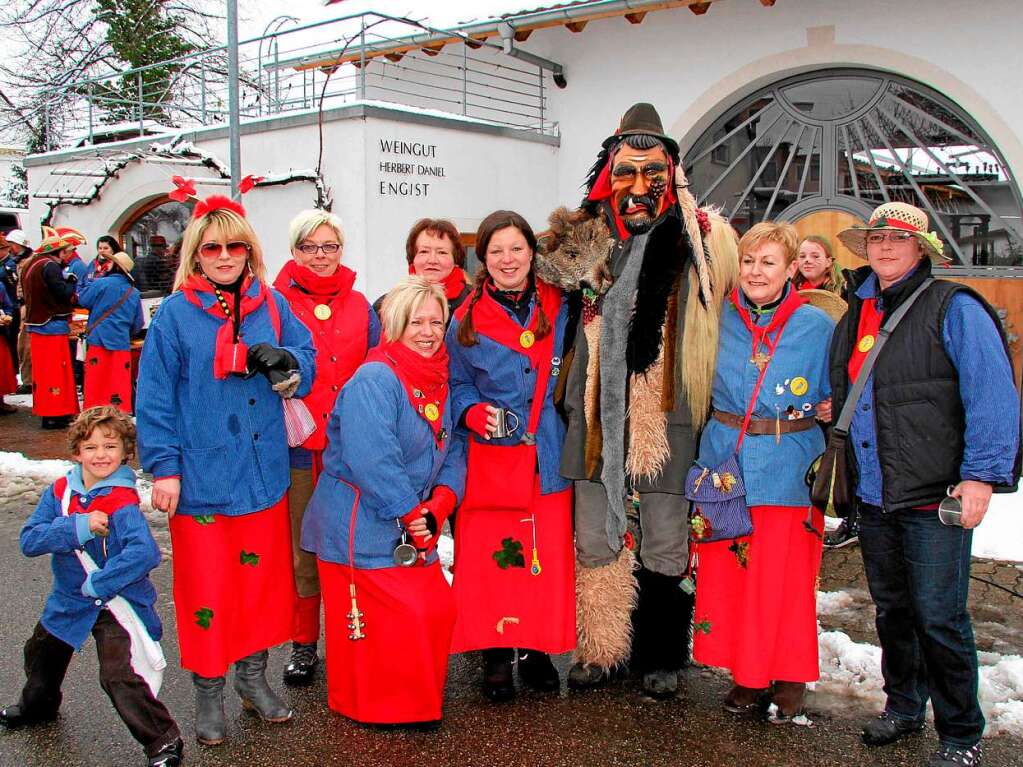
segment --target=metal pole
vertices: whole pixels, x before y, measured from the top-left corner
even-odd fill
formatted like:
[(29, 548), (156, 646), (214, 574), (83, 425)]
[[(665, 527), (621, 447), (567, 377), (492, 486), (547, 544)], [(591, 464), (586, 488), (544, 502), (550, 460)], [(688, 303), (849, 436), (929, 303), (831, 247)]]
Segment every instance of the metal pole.
[(205, 63), (205, 59), (200, 60), (200, 80), (201, 94), (200, 98), (201, 108), (201, 124), (205, 126), (207, 123), (207, 79)]
[(360, 31), (360, 62), (358, 87), (359, 91), (359, 100), (366, 100), (366, 66), (365, 43), (365, 16), (363, 15), (360, 19), (361, 26)]
[(229, 130), (229, 156), (231, 179), (231, 191), (233, 199), (240, 199), (239, 185), (241, 176), (240, 115), (238, 47), (238, 23), (237, 0), (227, 0), (228, 60)]
[(91, 146), (94, 143), (93, 138), (93, 112), (92, 89), (92, 84), (90, 83), (87, 90), (88, 116), (88, 142)]
[(467, 59), (467, 53), (468, 45), (463, 43), (462, 48), (463, 54), (462, 77), (462, 114), (467, 116), (467, 68), (468, 64)]
[(137, 73), (137, 88), (139, 103), (139, 133), (140, 137), (144, 135), (144, 96), (142, 74), (141, 71)]

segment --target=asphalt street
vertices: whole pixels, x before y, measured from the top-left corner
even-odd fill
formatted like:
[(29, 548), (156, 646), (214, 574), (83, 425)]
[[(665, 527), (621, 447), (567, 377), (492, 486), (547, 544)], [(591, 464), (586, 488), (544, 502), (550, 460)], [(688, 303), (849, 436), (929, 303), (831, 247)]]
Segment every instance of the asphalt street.
[[(676, 700), (655, 703), (641, 696), (632, 682), (624, 681), (594, 692), (542, 697), (524, 693), (512, 704), (488, 705), (479, 694), (479, 655), (454, 656), (451, 661), (443, 726), (433, 734), (362, 726), (329, 711), (322, 672), (313, 687), (284, 693), (297, 711), (293, 722), (269, 726), (242, 712), (236, 696), (227, 690), (228, 741), (214, 749), (197, 745), (192, 732), (193, 703), (190, 676), (178, 667), (166, 528), (155, 531), (166, 558), (152, 576), (161, 595), (159, 605), (165, 628), (164, 648), (170, 662), (161, 695), (185, 732), (187, 765), (302, 767), (339, 764), (360, 766), (449, 765), (536, 767), (563, 765), (707, 767), (722, 765), (789, 767), (871, 765), (923, 765), (935, 744), (933, 730), (881, 750), (866, 749), (857, 738), (860, 722), (874, 713), (852, 698), (810, 700), (813, 728), (769, 725), (752, 717), (729, 715), (719, 707), (728, 681), (712, 669), (689, 668)], [(125, 767), (145, 760), (99, 687), (94, 642), (90, 639), (74, 658), (65, 685), (61, 716), (55, 723), (31, 729), (0, 732), (0, 767), (100, 766)], [(38, 618), (50, 583), (49, 558), (25, 559), (18, 550), (18, 532), (28, 510), (0, 507), (0, 706), (15, 702), (22, 682), (22, 646)], [(986, 765), (1023, 765), (1023, 740), (1001, 737), (986, 740)], [(271, 679), (278, 688), (286, 647), (272, 651)], [(567, 670), (569, 656), (557, 659), (561, 670)]]

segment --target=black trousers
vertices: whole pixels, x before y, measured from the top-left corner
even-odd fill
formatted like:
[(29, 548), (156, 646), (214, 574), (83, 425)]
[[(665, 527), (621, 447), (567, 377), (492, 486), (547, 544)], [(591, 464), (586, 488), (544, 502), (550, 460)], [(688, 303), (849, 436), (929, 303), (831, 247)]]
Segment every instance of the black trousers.
[[(97, 645), (100, 684), (133, 737), (144, 747), (148, 757), (180, 737), (178, 726), (162, 702), (153, 696), (147, 683), (132, 669), (130, 659), (130, 637), (109, 611), (104, 609), (100, 613), (92, 630)], [(48, 632), (41, 623), (37, 623), (34, 632), (24, 646), (26, 681), (18, 704), (25, 715), (54, 716), (62, 701), (61, 686), (74, 651), (71, 646)]]

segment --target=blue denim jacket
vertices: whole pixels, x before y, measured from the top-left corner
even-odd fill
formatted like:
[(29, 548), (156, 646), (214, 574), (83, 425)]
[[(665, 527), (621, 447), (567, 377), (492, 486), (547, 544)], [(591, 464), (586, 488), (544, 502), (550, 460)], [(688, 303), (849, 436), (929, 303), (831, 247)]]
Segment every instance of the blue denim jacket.
[[(124, 351), (130, 349), (131, 337), (143, 327), (144, 321), (140, 293), (126, 276), (117, 272), (102, 277), (86, 279), (79, 287), (77, 292), (78, 304), (90, 310), (86, 337), (89, 344), (111, 351)], [(130, 290), (128, 298), (97, 324), (101, 317), (119, 302), (124, 294)]]

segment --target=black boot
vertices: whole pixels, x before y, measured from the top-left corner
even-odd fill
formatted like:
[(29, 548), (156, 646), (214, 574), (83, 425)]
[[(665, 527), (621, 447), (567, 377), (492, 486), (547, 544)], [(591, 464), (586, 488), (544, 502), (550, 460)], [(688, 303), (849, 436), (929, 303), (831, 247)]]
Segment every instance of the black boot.
[(148, 758), (147, 767), (178, 767), (182, 764), (183, 752), (183, 742), (180, 737), (173, 742), (165, 746)]
[(533, 650), (520, 649), (518, 657), (518, 670), (521, 681), (532, 690), (539, 692), (556, 692), (560, 690), (560, 678), (548, 654)]
[(19, 704), (15, 704), (0, 710), (0, 724), (10, 729), (52, 722), (57, 718), (58, 714), (57, 710), (37, 712), (25, 712)]
[(634, 637), (630, 668), (634, 675), (641, 677), (644, 691), (650, 696), (661, 699), (672, 698), (677, 692), (680, 670), (689, 664), (691, 637), (690, 632), (695, 598), (680, 588), (681, 576), (665, 576), (641, 567), (637, 572), (639, 595), (637, 607), (633, 614)]
[(484, 676), (482, 689), (485, 697), (494, 702), (503, 702), (512, 700), (516, 693), (513, 680), (512, 669), (513, 650), (508, 648), (483, 649)]
[(286, 686), (307, 686), (312, 683), (319, 660), (317, 653), (317, 643), (303, 643), (293, 642), (291, 657), (283, 672), (283, 681)]

